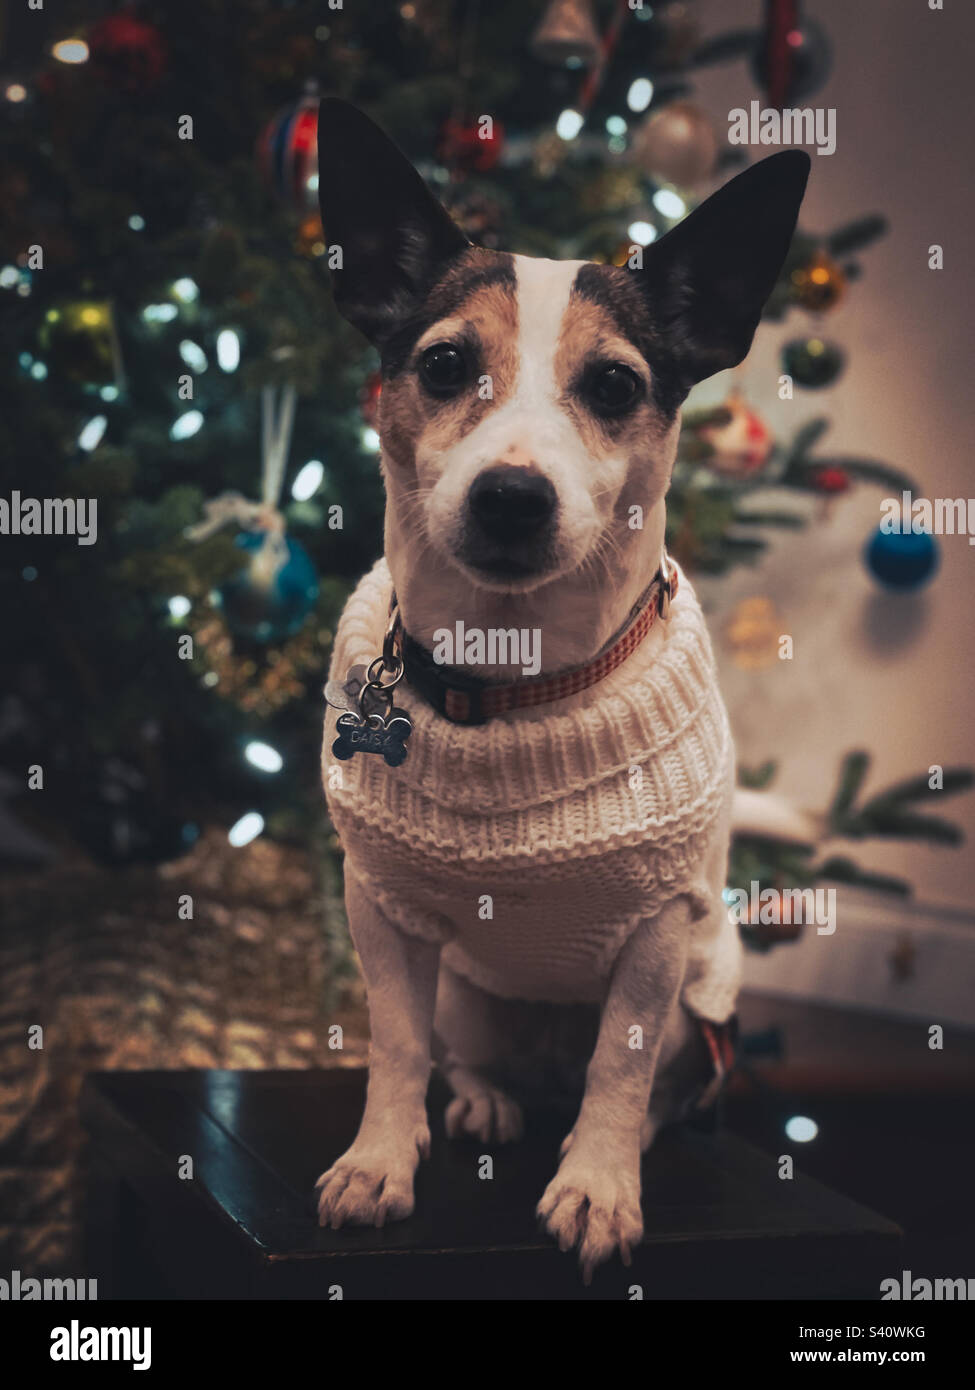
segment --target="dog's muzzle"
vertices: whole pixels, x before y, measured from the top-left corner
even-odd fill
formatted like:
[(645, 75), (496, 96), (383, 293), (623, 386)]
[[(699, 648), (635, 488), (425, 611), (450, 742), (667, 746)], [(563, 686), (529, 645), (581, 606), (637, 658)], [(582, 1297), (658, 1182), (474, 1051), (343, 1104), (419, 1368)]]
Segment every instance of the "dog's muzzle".
[(517, 578), (540, 573), (549, 567), (551, 543), (558, 506), (557, 494), (551, 481), (538, 470), (499, 464), (483, 470), (475, 479), (468, 494), (460, 557), (471, 567), (498, 578)]

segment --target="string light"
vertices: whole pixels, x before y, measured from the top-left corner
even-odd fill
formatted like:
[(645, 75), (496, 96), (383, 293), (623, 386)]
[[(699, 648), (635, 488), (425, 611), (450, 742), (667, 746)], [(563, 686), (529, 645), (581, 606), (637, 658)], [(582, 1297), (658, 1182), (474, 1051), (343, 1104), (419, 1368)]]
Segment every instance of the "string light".
[(30, 368), (30, 376), (36, 380), (43, 380), (47, 378), (48, 374), (48, 370), (46, 364), (41, 361), (35, 361)]
[(179, 343), (179, 352), (184, 362), (193, 372), (202, 373), (208, 369), (208, 359), (200, 346), (191, 340), (185, 339)]
[(107, 402), (115, 401), (119, 395), (119, 390), (117, 386), (109, 384), (102, 387), (99, 392), (101, 399)]
[(640, 77), (634, 80), (629, 87), (627, 95), (627, 105), (631, 111), (638, 113), (646, 110), (652, 100), (654, 89), (653, 83), (647, 78)]
[(621, 137), (625, 135), (628, 128), (626, 120), (622, 117), (618, 115), (612, 115), (606, 119), (605, 125), (607, 133), (615, 137)]
[(567, 108), (560, 113), (556, 123), (556, 132), (560, 138), (566, 141), (570, 141), (578, 135), (584, 125), (584, 118), (581, 113), (571, 108)]
[(145, 229), (145, 220), (141, 215), (133, 214), (128, 219), (128, 227), (134, 231), (140, 231)]
[(168, 608), (172, 617), (176, 619), (180, 619), (186, 616), (191, 610), (192, 605), (190, 599), (183, 595), (177, 595), (170, 598), (168, 602)]
[(801, 1116), (793, 1116), (785, 1123), (785, 1132), (788, 1138), (794, 1142), (809, 1142), (818, 1136), (818, 1127), (812, 1118)]
[(247, 761), (259, 770), (270, 773), (278, 773), (283, 766), (283, 759), (280, 753), (267, 743), (255, 740), (248, 743), (244, 749), (244, 755)]
[(217, 335), (216, 346), (218, 364), (224, 372), (231, 373), (237, 369), (240, 359), (240, 342), (237, 333), (231, 329), (224, 329)]
[(70, 38), (55, 43), (52, 48), (52, 54), (55, 59), (66, 64), (78, 64), (86, 62), (89, 56), (89, 49), (87, 43), (79, 38)]
[(381, 442), (380, 437), (376, 430), (370, 427), (367, 427), (362, 430), (360, 438), (363, 448), (369, 452), (378, 452), (381, 447)]
[(663, 215), (671, 219), (681, 218), (686, 212), (686, 205), (681, 197), (676, 192), (666, 189), (660, 189), (654, 195), (652, 200), (655, 208)]
[(7, 100), (13, 103), (18, 103), (22, 102), (26, 99), (27, 93), (26, 89), (21, 83), (10, 83), (5, 90), (5, 96)]
[(171, 288), (172, 294), (181, 302), (185, 304), (194, 303), (199, 297), (199, 287), (191, 277), (181, 277), (174, 282)]
[(172, 321), (177, 317), (178, 311), (177, 306), (172, 304), (149, 304), (142, 311), (142, 318), (147, 323), (163, 323)]
[(318, 460), (310, 460), (302, 467), (294, 480), (291, 491), (293, 499), (299, 501), (307, 500), (313, 496), (321, 484), (324, 476), (324, 464)]
[(265, 825), (264, 819), (257, 811), (251, 811), (242, 816), (231, 828), (228, 833), (228, 842), (235, 847), (243, 847), (260, 835)]
[(104, 435), (107, 425), (107, 417), (103, 415), (98, 415), (89, 420), (84, 426), (78, 435), (77, 442), (78, 447), (84, 451), (91, 452), (97, 447)]
[(170, 429), (170, 438), (177, 441), (189, 438), (196, 434), (202, 426), (204, 421), (204, 415), (198, 410), (191, 410), (178, 417), (173, 423)]
[(637, 220), (630, 224), (626, 232), (633, 243), (643, 246), (649, 245), (657, 238), (657, 229), (648, 221)]
[(7, 264), (0, 269), (0, 288), (11, 288), (19, 282), (20, 276), (20, 271), (16, 266)]

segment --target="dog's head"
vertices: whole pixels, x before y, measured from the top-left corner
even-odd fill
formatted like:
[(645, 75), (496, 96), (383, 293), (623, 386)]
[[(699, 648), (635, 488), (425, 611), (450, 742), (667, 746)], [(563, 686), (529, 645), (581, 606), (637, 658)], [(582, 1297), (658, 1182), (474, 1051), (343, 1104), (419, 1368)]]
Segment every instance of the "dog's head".
[(442, 561), (480, 588), (524, 592), (586, 566), (596, 555), (617, 552), (630, 506), (655, 507), (667, 489), (676, 445), (679, 406), (693, 384), (743, 360), (790, 243), (809, 168), (808, 155), (795, 151), (776, 154), (737, 176), (643, 254), (641, 269), (543, 260), (472, 248), (405, 157), (367, 117), (345, 102), (327, 98), (321, 105), (319, 129), (319, 193), (327, 242), (341, 248), (342, 267), (332, 269), (336, 306), (381, 350), (383, 379), (380, 422), (390, 506), (404, 509), (400, 521)]

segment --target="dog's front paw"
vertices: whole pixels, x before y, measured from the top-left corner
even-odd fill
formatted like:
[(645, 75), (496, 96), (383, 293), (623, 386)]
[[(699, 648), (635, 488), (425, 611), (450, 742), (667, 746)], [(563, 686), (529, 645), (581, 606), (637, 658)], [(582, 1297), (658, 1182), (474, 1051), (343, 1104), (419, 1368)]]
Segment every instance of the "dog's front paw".
[(414, 1208), (414, 1177), (419, 1157), (429, 1155), (430, 1132), (424, 1125), (405, 1143), (356, 1142), (317, 1180), (319, 1225), (337, 1229), (345, 1224), (382, 1226), (386, 1220), (400, 1220), (410, 1215)]
[(643, 1238), (643, 1224), (640, 1203), (639, 1160), (616, 1167), (607, 1167), (605, 1156), (586, 1160), (574, 1145), (538, 1203), (537, 1213), (545, 1228), (558, 1242), (560, 1249), (567, 1251), (578, 1245), (584, 1283), (589, 1284), (595, 1267), (610, 1258), (617, 1248), (625, 1265), (631, 1264), (631, 1248)]

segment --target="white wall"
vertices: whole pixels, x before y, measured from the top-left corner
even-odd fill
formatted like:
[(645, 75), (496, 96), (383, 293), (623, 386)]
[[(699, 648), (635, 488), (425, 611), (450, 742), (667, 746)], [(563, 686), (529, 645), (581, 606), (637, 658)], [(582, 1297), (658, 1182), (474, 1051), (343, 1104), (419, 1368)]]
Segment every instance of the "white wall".
[[(848, 351), (848, 366), (833, 388), (776, 400), (779, 344), (813, 327), (813, 317), (794, 310), (782, 326), (764, 326), (741, 377), (744, 390), (783, 436), (820, 412), (834, 421), (819, 450), (885, 459), (913, 475), (925, 496), (975, 497), (971, 476), (972, 363), (972, 58), (975, 51), (975, 6), (967, 0), (945, 0), (945, 13), (930, 12), (926, 0), (807, 0), (806, 9), (827, 27), (835, 47), (832, 78), (808, 103), (837, 108), (837, 151), (830, 157), (816, 157), (801, 222), (808, 230), (825, 231), (874, 210), (889, 217), (890, 234), (862, 253), (863, 277), (820, 325)], [(803, 535), (780, 537), (763, 566), (697, 585), (708, 611), (742, 761), (782, 760), (776, 787), (806, 806), (820, 807), (831, 791), (842, 752), (861, 745), (875, 754), (868, 790), (935, 764), (975, 763), (970, 694), (975, 675), (975, 549), (962, 537), (941, 537), (941, 571), (927, 590), (908, 599), (881, 594), (863, 566), (860, 551), (879, 521), (880, 489), (862, 485), (853, 496), (824, 507), (812, 503), (813, 527)], [(918, 899), (969, 907), (972, 887), (971, 849), (941, 850), (871, 841), (855, 849), (860, 862), (912, 878)], [(771, 597), (796, 645), (796, 659), (753, 672), (737, 669), (724, 633), (728, 612), (740, 598), (753, 594)], [(743, 62), (699, 74), (695, 94), (725, 130), (727, 111), (760, 96)], [(697, 0), (707, 35), (756, 23), (760, 0)], [(975, 844), (975, 794), (932, 805), (962, 823)], [(927, 247), (936, 241), (945, 247), (945, 270), (927, 269)], [(702, 398), (722, 398), (728, 381), (715, 377)]]

